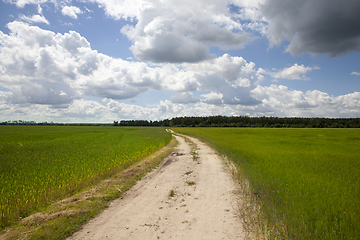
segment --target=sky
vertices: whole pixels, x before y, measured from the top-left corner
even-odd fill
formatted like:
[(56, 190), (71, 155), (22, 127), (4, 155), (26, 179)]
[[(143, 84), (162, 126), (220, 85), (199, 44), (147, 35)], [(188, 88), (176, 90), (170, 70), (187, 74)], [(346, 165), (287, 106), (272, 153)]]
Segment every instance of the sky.
[(360, 117), (360, 7), (360, 0), (194, 0), (0, 0), (0, 121), (18, 120), (42, 122), (94, 122), (98, 123), (132, 119), (160, 120), (183, 116), (211, 116), (216, 115), (237, 116), (314, 117), (347, 118)]

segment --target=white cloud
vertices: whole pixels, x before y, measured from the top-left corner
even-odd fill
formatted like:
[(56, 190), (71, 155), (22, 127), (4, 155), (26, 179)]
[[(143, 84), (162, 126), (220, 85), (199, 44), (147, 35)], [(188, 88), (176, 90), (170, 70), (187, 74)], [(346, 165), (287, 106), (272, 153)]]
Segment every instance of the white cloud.
[(26, 85), (22, 86), (20, 91), (14, 91), (11, 101), (13, 103), (21, 103), (28, 104), (26, 103), (35, 104), (41, 104), (52, 105), (57, 107), (66, 106), (75, 99), (80, 97), (77, 91), (64, 83), (53, 83), (45, 81), (37, 81), (39, 82), (32, 81), (32, 85)]
[(196, 103), (200, 101), (200, 100), (194, 97), (192, 93), (188, 92), (184, 92), (182, 93), (178, 93), (174, 96), (171, 97), (171, 102), (176, 103), (185, 103), (183, 104)]
[[(358, 29), (360, 22), (360, 1), (350, 1), (344, 4), (337, 0), (300, 0), (296, 1), (276, 0), (210, 0), (185, 0), (181, 1), (161, 0), (90, 0), (86, 2), (97, 3), (109, 17), (117, 20), (124, 19), (132, 22), (132, 26), (123, 27), (122, 32), (133, 42), (132, 51), (139, 60), (157, 63), (172, 62), (170, 63), (195, 62), (210, 59), (209, 47), (218, 47), (224, 49), (239, 49), (259, 37), (267, 36), (271, 47), (278, 45), (285, 41), (289, 42), (285, 50), (293, 55), (305, 53), (318, 54), (327, 54), (332, 57), (351, 52), (358, 52), (360, 45), (360, 33)], [(22, 8), (27, 4), (34, 4), (39, 5), (49, 2), (60, 8), (72, 2), (71, 0), (6, 0), (6, 2), (14, 4)], [(64, 7), (63, 11), (66, 15), (76, 18), (82, 11), (76, 7)], [(177, 53), (186, 52), (177, 58)], [(164, 43), (164, 50), (158, 49)], [(170, 51), (168, 58), (166, 55), (166, 51)]]
[[(133, 5), (126, 0), (114, 6), (113, 1), (111, 5), (114, 9), (119, 9), (118, 14), (109, 14), (115, 18), (122, 16), (126, 18), (130, 17), (139, 20), (135, 26), (129, 25), (122, 28), (121, 32), (127, 36), (133, 43), (131, 49), (136, 57), (142, 61), (147, 61), (157, 63), (181, 63), (186, 62), (193, 63), (214, 58), (209, 52), (209, 47), (215, 46), (224, 49), (238, 49), (242, 48), (249, 42), (255, 39), (251, 34), (243, 29), (239, 20), (232, 17), (227, 2), (221, 1), (188, 1), (184, 2), (168, 1), (141, 1), (135, 11)], [(130, 9), (134, 9), (129, 12), (124, 12), (121, 7), (126, 4), (131, 5)], [(102, 3), (108, 12), (110, 4)]]
[(198, 73), (209, 74), (209, 73), (214, 74), (219, 74), (228, 82), (234, 82), (240, 78), (244, 77), (250, 79), (253, 71), (254, 63), (247, 63), (246, 60), (241, 57), (233, 57), (228, 54), (224, 54), (224, 55), (212, 60), (206, 61), (196, 64), (185, 64), (189, 70), (192, 70)]
[(38, 13), (39, 15), (43, 15), (42, 12), (42, 6), (41, 8), (40, 4), (38, 4)]
[[(289, 79), (303, 79), (309, 71), (317, 68), (297, 64), (277, 72), (271, 72), (262, 68), (256, 69), (254, 62), (247, 62), (243, 57), (234, 57), (229, 54), (195, 63), (151, 65), (139, 62), (113, 58), (93, 50), (86, 38), (74, 31), (62, 34), (49, 31), (18, 21), (8, 23), (9, 35), (0, 31), (0, 87), (9, 91), (0, 91), (0, 108), (2, 113), (0, 120), (19, 119), (29, 119), (39, 121), (51, 119), (62, 121), (88, 121), (97, 122), (121, 119), (161, 119), (187, 115), (249, 115), (302, 116), (355, 117), (359, 115), (360, 92), (334, 97), (316, 90), (305, 92), (290, 90), (284, 86), (273, 85), (269, 87), (261, 86), (254, 79), (254, 75), (259, 80), (267, 74)], [(177, 94), (169, 100), (161, 101), (151, 106), (143, 107), (118, 102), (118, 100), (133, 98), (149, 90), (157, 91), (172, 91)], [(83, 97), (103, 98), (103, 102), (87, 101)], [(193, 96), (193, 92), (201, 92), (200, 100)]]
[(222, 93), (210, 92), (211, 93), (200, 95), (205, 98), (204, 103), (216, 105), (220, 105), (223, 104), (223, 95)]
[(138, 119), (159, 120), (181, 116), (201, 116), (218, 115), (277, 116), (282, 117), (286, 116), (301, 117), (357, 117), (360, 113), (360, 92), (356, 92), (349, 94), (336, 97), (330, 96), (323, 92), (316, 90), (304, 92), (298, 91), (293, 91), (284, 86), (273, 85), (268, 87), (258, 86), (253, 92), (254, 96), (259, 97), (265, 97), (260, 104), (254, 106), (232, 105), (221, 105), (223, 95), (216, 93), (205, 94), (201, 97), (207, 98), (202, 102), (195, 103), (191, 106), (184, 104), (179, 104), (166, 100), (150, 106), (144, 107), (122, 103), (105, 97), (101, 103), (94, 101), (79, 99), (74, 100), (67, 108), (54, 108), (48, 105), (42, 105), (10, 104), (5, 101), (8, 92), (0, 92), (0, 107), (2, 114), (0, 117), (0, 121), (13, 120), (13, 119), (34, 120), (38, 122), (47, 121), (51, 120), (57, 122), (111, 122), (115, 120), (126, 119)]
[(264, 113), (262, 114), (267, 115), (282, 116), (305, 117), (357, 117), (360, 112), (360, 92), (356, 92), (345, 95), (337, 96), (339, 97), (330, 96), (326, 93), (316, 90), (304, 92), (293, 90), (289, 90), (286, 86), (280, 85), (272, 85), (268, 87), (262, 86), (257, 86), (252, 92), (254, 98), (262, 100), (262, 104), (257, 105), (253, 109), (255, 113)]
[[(12, 3), (12, 4), (16, 4), (17, 7), (22, 8), (26, 6), (24, 5), (31, 4), (39, 5), (46, 2), (49, 2), (49, 1), (49, 0), (5, 0), (5, 2)], [(50, 1), (50, 2), (56, 2), (56, 0), (52, 1)]]
[(20, 19), (23, 21), (31, 23), (44, 23), (48, 25), (49, 25), (49, 22), (48, 21), (44, 16), (40, 15), (34, 15), (30, 17), (24, 16), (26, 15), (22, 15), (21, 14)]
[[(152, 67), (142, 62), (131, 62), (120, 59), (115, 59), (92, 50), (88, 41), (78, 33), (73, 31), (63, 34), (56, 34), (50, 31), (43, 30), (38, 27), (15, 21), (8, 24), (10, 35), (0, 33), (2, 43), (0, 55), (1, 75), (0, 85), (10, 90), (12, 94), (7, 94), (6, 101), (10, 104), (24, 104), (47, 105), (55, 108), (70, 106), (84, 96), (89, 96), (112, 99), (125, 99), (132, 98), (148, 90), (163, 90), (180, 92), (171, 99), (173, 103), (169, 101), (166, 106), (176, 103), (185, 104), (199, 102), (189, 91), (211, 91), (222, 96), (221, 105), (232, 104), (255, 105), (261, 103), (250, 96), (251, 91), (255, 86), (253, 82), (254, 63), (247, 63), (242, 57), (232, 57), (226, 54), (218, 58), (193, 64), (173, 65), (169, 64), (156, 67)], [(160, 107), (165, 111), (165, 106)]]
[(294, 65), (288, 68), (284, 68), (283, 70), (277, 72), (271, 73), (272, 77), (276, 78), (296, 80), (307, 80), (309, 79), (305, 77), (305, 74), (309, 71), (316, 69), (321, 69), (318, 67), (306, 67), (302, 64), (303, 65), (294, 64)]
[(266, 78), (262, 75), (266, 74), (269, 74), (266, 70), (262, 68), (258, 68), (257, 72), (256, 73), (256, 74), (258, 81), (262, 81)]
[(92, 12), (94, 12), (86, 7), (84, 7), (86, 11), (90, 13)]
[(249, 95), (251, 91), (255, 86), (253, 78), (255, 64), (251, 62), (247, 63), (242, 57), (232, 57), (226, 53), (223, 56), (210, 60), (192, 64), (183, 64), (182, 68), (166, 67), (164, 69), (166, 73), (164, 77), (164, 89), (172, 91), (210, 91), (223, 94), (222, 104), (233, 104), (254, 105), (260, 103)]
[(141, 11), (147, 8), (151, 8), (153, 5), (150, 1), (140, 0), (131, 0), (133, 1), (126, 0), (122, 1), (112, 0), (90, 0), (90, 2), (94, 2), (99, 4), (100, 7), (104, 8), (105, 13), (110, 17), (111, 17), (117, 20), (122, 19), (129, 20), (133, 20), (138, 18)]
[[(73, 31), (63, 34), (56, 34), (50, 31), (43, 30), (38, 27), (15, 21), (7, 25), (11, 33), (8, 35), (0, 32), (0, 38), (2, 42), (0, 54), (1, 74), (0, 84), (15, 93), (11, 101), (19, 103), (28, 101), (29, 103), (54, 105), (68, 103), (84, 95), (120, 99), (132, 98), (150, 89), (158, 90), (166, 87), (163, 80), (167, 77), (162, 68), (153, 68), (144, 63), (136, 62), (130, 62), (120, 59), (115, 59), (92, 50), (88, 41), (78, 33)], [(173, 89), (187, 88), (187, 78), (177, 81), (177, 69), (173, 68), (172, 79), (180, 84)], [(40, 90), (43, 94), (35, 96)], [(66, 102), (64, 93), (66, 93)]]
[(356, 75), (360, 76), (360, 73), (354, 71), (350, 74), (352, 75)]
[[(248, 62), (241, 57), (233, 57), (227, 54), (216, 58), (197, 63), (177, 65), (168, 64), (157, 67), (138, 62), (131, 62), (120, 59), (115, 59), (92, 50), (88, 41), (78, 33), (73, 31), (63, 34), (58, 34), (19, 22), (14, 22), (7, 24), (12, 34), (8, 35), (2, 33), (1, 37), (3, 42), (0, 61), (3, 67), (3, 77), (0, 83), (5, 87), (13, 91), (11, 103), (26, 103), (63, 106), (83, 96), (90, 96), (115, 99), (126, 99), (135, 97), (149, 90), (163, 90), (180, 92), (171, 99), (174, 103), (196, 103), (197, 99), (193, 98), (189, 92), (212, 92), (222, 99), (207, 96), (205, 102), (210, 104), (254, 106), (260, 104), (261, 100), (253, 98), (251, 92), (257, 85), (253, 80), (254, 75), (266, 72), (262, 70), (256, 71), (254, 62)], [(281, 72), (281, 77), (294, 78), (306, 73), (310, 69), (303, 66), (295, 65)]]
[(80, 10), (81, 9), (75, 6), (64, 6), (62, 9), (62, 13), (64, 16), (68, 16), (72, 18), (77, 19), (78, 16), (76, 15), (81, 14), (84, 13)]

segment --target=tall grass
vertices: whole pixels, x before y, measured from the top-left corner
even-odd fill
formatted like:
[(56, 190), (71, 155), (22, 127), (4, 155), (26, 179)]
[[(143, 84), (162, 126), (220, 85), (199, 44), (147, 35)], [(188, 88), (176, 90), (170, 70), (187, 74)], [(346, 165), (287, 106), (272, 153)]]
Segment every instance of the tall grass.
[(261, 198), (263, 214), (273, 228), (277, 229), (277, 238), (286, 239), (360, 239), (359, 225), (360, 219), (360, 129), (240, 129), (178, 128), (174, 131), (197, 136), (210, 143), (220, 152), (231, 158), (245, 173), (255, 194)]
[(0, 227), (7, 226), (28, 215), (37, 209), (60, 197), (66, 196), (94, 182), (111, 175), (128, 166), (138, 159), (154, 152), (161, 147), (166, 145), (171, 140), (171, 135), (162, 128), (124, 128), (102, 127), (70, 127), (30, 126), (0, 126)]

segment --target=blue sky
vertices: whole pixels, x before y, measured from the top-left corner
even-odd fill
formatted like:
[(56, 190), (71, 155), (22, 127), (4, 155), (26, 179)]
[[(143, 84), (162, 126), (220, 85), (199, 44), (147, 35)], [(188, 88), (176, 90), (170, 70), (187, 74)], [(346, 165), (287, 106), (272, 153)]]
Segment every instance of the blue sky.
[(0, 0), (0, 121), (15, 120), (24, 120), (64, 122), (110, 122), (123, 119), (138, 119), (159, 120), (180, 116), (240, 115), (245, 116), (312, 117), (360, 117), (360, 1), (310, 0), (230, 0), (185, 0), (181, 1), (165, 0)]

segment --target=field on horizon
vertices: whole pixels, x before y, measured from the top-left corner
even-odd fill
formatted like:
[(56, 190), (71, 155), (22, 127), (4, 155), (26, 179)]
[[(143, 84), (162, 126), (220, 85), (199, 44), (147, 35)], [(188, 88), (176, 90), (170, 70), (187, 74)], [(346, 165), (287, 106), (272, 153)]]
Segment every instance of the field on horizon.
[(171, 134), (167, 133), (164, 128), (120, 127), (69, 127), (61, 126), (57, 127), (49, 126), (0, 126), (0, 229), (15, 222), (20, 218), (25, 217), (41, 207), (47, 205), (52, 201), (72, 194), (84, 187), (108, 177), (132, 164), (143, 157), (151, 154), (167, 144), (171, 139)]
[(176, 132), (192, 135), (209, 143), (217, 150), (231, 159), (245, 174), (251, 185), (253, 192), (262, 199), (262, 211), (270, 226), (277, 229), (281, 239), (359, 239), (360, 205), (360, 129), (270, 129), (228, 128), (171, 128)]

